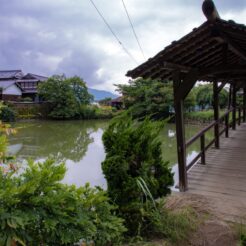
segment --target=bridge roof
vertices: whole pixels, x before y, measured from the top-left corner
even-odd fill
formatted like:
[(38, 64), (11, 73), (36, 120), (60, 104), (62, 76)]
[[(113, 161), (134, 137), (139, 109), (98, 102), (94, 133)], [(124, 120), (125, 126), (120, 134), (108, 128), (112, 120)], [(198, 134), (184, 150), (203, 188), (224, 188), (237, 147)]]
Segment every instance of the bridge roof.
[(130, 71), (128, 71), (126, 75), (135, 79), (139, 77), (166, 80), (173, 80), (173, 72), (179, 70), (184, 76), (191, 71), (196, 71), (198, 80), (205, 81), (214, 81), (227, 82), (242, 81), (242, 79), (246, 79), (246, 26), (242, 24), (238, 24), (233, 21), (226, 21), (219, 18), (213, 21), (208, 20), (199, 27), (177, 41), (171, 42), (173, 43), (165, 48), (152, 58), (134, 69)]

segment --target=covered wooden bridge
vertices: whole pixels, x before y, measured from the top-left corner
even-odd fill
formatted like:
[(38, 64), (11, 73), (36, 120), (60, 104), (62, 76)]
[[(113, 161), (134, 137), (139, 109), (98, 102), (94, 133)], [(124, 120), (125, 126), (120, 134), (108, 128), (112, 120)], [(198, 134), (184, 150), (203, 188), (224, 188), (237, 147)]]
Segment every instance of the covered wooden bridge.
[[(246, 26), (230, 20), (228, 21), (221, 19), (212, 0), (204, 0), (203, 7), (203, 11), (207, 19), (207, 21), (179, 40), (174, 42), (149, 60), (136, 68), (128, 72), (127, 75), (135, 79), (140, 77), (147, 78), (173, 81), (174, 89), (174, 97), (176, 117), (176, 128), (179, 174), (179, 190), (220, 197), (228, 196), (233, 200), (242, 201), (246, 208), (246, 124), (242, 123), (246, 121)], [(183, 105), (185, 98), (194, 86), (197, 81), (209, 82), (213, 83), (214, 93), (214, 121), (190, 140), (186, 141), (184, 124)], [(226, 84), (230, 84), (230, 96), (228, 110), (222, 117), (219, 113), (219, 93)], [(200, 139), (201, 151), (191, 163), (187, 163), (186, 156), (186, 152), (187, 146)], [(205, 140), (206, 132), (212, 128), (214, 131), (214, 138), (209, 144)], [(238, 108), (237, 103), (237, 92), (243, 93), (243, 104), (242, 108)], [(231, 127), (232, 131), (228, 132)]]

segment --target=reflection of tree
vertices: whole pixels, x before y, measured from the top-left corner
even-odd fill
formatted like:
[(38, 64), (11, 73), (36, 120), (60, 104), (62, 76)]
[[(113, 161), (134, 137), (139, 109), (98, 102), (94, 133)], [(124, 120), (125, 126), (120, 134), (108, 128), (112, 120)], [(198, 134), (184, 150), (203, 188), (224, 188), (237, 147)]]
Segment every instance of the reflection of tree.
[(17, 134), (10, 139), (10, 144), (15, 144), (20, 143), (24, 146), (18, 154), (20, 156), (29, 156), (36, 159), (46, 158), (50, 156), (60, 161), (63, 160), (71, 160), (77, 162), (83, 158), (87, 151), (88, 145), (93, 142), (93, 138), (91, 137), (91, 133), (98, 130), (100, 128), (105, 128), (107, 124), (106, 122), (96, 121), (74, 121), (60, 122), (62, 121), (54, 122), (45, 122), (25, 123), (20, 123), (16, 125), (19, 128)]
[[(163, 158), (165, 161), (169, 161), (171, 165), (177, 163), (177, 149), (176, 140), (175, 125), (173, 124), (167, 124), (161, 132), (160, 138), (162, 142), (162, 148)], [(186, 140), (188, 140), (200, 131), (204, 127), (198, 126), (191, 125), (193, 126), (191, 126), (187, 125), (185, 126)], [(200, 150), (200, 143), (199, 139), (191, 145), (187, 150), (187, 156), (193, 152), (194, 151), (199, 152)], [(206, 142), (207, 142), (213, 138), (213, 132), (211, 131), (206, 133)]]

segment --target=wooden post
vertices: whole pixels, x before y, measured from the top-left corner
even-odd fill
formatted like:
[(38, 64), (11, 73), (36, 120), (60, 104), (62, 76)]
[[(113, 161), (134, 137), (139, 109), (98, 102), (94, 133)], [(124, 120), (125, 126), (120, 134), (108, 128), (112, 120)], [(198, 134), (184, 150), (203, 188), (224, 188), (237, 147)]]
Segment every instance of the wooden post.
[(179, 188), (181, 192), (182, 192), (186, 191), (188, 187), (187, 182), (186, 160), (186, 155), (185, 134), (184, 122), (183, 109), (183, 99), (179, 99), (177, 98), (177, 94), (179, 87), (181, 83), (180, 72), (176, 70), (173, 75), (174, 96), (175, 114), (176, 129), (177, 149), (178, 156), (179, 176)]
[(200, 139), (201, 143), (200, 141), (201, 147), (200, 145), (201, 149), (201, 164), (205, 165), (206, 164), (205, 153), (205, 134), (203, 134)]
[(230, 114), (228, 113), (225, 117), (225, 127), (226, 125), (225, 137), (228, 138), (229, 136), (229, 118)]
[(213, 91), (214, 103), (213, 107), (214, 105), (214, 121), (216, 121), (216, 123), (214, 127), (215, 144), (215, 148), (219, 148), (220, 147), (219, 136), (220, 136), (219, 131), (219, 98), (218, 87), (218, 83), (217, 81), (213, 83)]
[(241, 108), (239, 106), (238, 111), (238, 124), (240, 127), (241, 123)]
[(232, 105), (233, 109), (232, 116), (232, 129), (235, 130), (236, 130), (236, 85), (234, 82), (232, 90)]
[(232, 84), (230, 84), (229, 95), (228, 104), (228, 108), (230, 111), (232, 104)]
[(244, 87), (243, 90), (243, 122), (246, 122), (246, 87)]

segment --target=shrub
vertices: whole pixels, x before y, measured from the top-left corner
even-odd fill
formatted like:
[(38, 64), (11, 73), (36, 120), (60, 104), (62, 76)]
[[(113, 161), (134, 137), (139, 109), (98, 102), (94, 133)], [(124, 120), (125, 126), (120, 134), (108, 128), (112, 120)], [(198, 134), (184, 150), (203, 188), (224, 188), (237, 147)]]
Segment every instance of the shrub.
[(4, 121), (5, 122), (14, 122), (16, 117), (16, 112), (11, 108), (5, 105), (1, 104), (0, 107), (0, 120)]
[(190, 207), (185, 207), (176, 211), (172, 211), (165, 208), (165, 199), (160, 199), (156, 204), (157, 209), (153, 209), (149, 214), (151, 223), (151, 229), (148, 233), (153, 237), (164, 238), (168, 240), (172, 243), (181, 243), (181, 245), (188, 245), (188, 241), (191, 233), (196, 230), (200, 222), (197, 215), (194, 210)]
[(33, 99), (30, 97), (25, 97), (21, 99), (21, 101), (26, 102), (33, 102)]
[(96, 117), (96, 113), (97, 107), (95, 106), (89, 105), (91, 106), (87, 105), (81, 105), (80, 107), (79, 118), (84, 119), (95, 119)]
[(81, 119), (109, 119), (113, 117), (112, 107), (100, 107), (93, 105), (81, 105), (80, 108), (79, 116), (77, 116)]
[(158, 139), (160, 129), (162, 128), (162, 124), (158, 123), (153, 123), (148, 120), (138, 123), (127, 117), (124, 117), (119, 120), (113, 121), (105, 132), (103, 138), (106, 154), (106, 158), (102, 165), (104, 174), (107, 180), (109, 197), (119, 206), (118, 213), (125, 219), (125, 223), (130, 235), (142, 234), (148, 229), (147, 224), (148, 217), (146, 211), (153, 208), (152, 202), (149, 203), (146, 194), (142, 188), (147, 187), (152, 199), (167, 195), (170, 191), (169, 186), (173, 184), (173, 177), (167, 163), (162, 160), (161, 147), (161, 143)]
[(10, 245), (15, 242), (19, 245), (73, 245), (81, 240), (86, 243), (92, 241), (98, 245), (109, 245), (120, 240), (122, 232), (126, 231), (122, 224), (122, 220), (113, 214), (114, 208), (109, 202), (105, 192), (98, 188), (94, 189), (88, 186), (77, 188), (74, 186), (69, 186), (61, 183), (66, 171), (64, 164), (56, 165), (53, 160), (48, 160), (43, 163), (36, 163), (29, 161), (25, 170), (18, 174), (11, 171), (5, 174), (0, 170), (0, 245)]
[(35, 105), (29, 104), (27, 105), (22, 105), (17, 107), (18, 118), (24, 119), (37, 118), (39, 115), (40, 117), (40, 107), (39, 105)]

